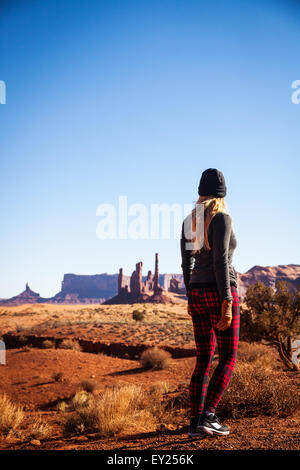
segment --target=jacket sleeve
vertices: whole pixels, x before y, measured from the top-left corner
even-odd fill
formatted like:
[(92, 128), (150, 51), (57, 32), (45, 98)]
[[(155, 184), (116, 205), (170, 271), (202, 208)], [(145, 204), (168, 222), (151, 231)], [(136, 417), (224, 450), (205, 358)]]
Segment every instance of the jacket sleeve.
[(186, 291), (188, 294), (189, 283), (194, 262), (194, 258), (191, 254), (191, 250), (187, 250), (186, 248), (186, 244), (187, 240), (184, 233), (184, 223), (182, 224), (181, 239), (181, 261), (182, 259), (181, 265)]
[(218, 213), (213, 220), (213, 245), (212, 249), (213, 253), (213, 264), (218, 290), (221, 301), (225, 300), (232, 301), (233, 299), (231, 294), (229, 270), (228, 256), (229, 244), (232, 227), (232, 220), (230, 214)]

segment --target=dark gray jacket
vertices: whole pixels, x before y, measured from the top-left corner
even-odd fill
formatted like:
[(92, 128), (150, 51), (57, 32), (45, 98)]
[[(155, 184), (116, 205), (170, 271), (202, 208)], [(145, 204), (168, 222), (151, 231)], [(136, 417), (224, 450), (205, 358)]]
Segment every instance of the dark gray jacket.
[(233, 231), (231, 216), (226, 213), (218, 212), (213, 218), (210, 223), (208, 234), (208, 238), (211, 250), (204, 250), (204, 248), (198, 253), (192, 255), (190, 250), (185, 249), (187, 240), (184, 233), (184, 221), (182, 225), (181, 244), (182, 269), (185, 285), (187, 292), (191, 284), (204, 285), (216, 285), (220, 296), (220, 300), (232, 300), (230, 284), (237, 286), (237, 278), (235, 270), (232, 265), (232, 259), (233, 253), (237, 245), (236, 237)]

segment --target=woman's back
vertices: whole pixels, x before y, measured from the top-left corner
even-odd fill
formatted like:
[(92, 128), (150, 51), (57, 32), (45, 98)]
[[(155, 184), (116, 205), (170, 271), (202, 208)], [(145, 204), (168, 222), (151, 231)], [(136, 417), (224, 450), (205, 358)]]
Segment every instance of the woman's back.
[(182, 231), (181, 248), (185, 281), (188, 280), (188, 284), (206, 285), (217, 284), (221, 300), (230, 300), (232, 297), (230, 291), (230, 285), (235, 285), (237, 288), (237, 276), (232, 264), (233, 253), (237, 245), (236, 237), (233, 230), (232, 219), (228, 213), (222, 212), (218, 212), (212, 219), (209, 226), (208, 235), (209, 244), (211, 248), (210, 250), (201, 249), (201, 251), (193, 254), (191, 250), (186, 250), (186, 242), (188, 241), (183, 230)]

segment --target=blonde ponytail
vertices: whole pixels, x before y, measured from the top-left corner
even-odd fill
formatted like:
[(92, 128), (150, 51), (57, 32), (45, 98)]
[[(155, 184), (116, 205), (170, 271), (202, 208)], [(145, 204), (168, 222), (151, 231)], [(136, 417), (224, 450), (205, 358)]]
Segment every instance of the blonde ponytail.
[[(211, 249), (208, 238), (208, 234), (210, 223), (213, 218), (218, 212), (222, 212), (227, 213), (227, 209), (226, 204), (225, 197), (221, 198), (217, 198), (213, 196), (208, 196), (205, 200), (200, 201), (200, 196), (196, 203), (197, 204), (204, 204), (204, 246), (200, 250), (196, 250), (192, 251), (192, 255), (193, 254), (199, 253), (202, 249), (207, 250)], [(192, 212), (192, 231), (196, 234), (196, 206)], [(193, 242), (196, 242), (196, 237), (194, 237)]]

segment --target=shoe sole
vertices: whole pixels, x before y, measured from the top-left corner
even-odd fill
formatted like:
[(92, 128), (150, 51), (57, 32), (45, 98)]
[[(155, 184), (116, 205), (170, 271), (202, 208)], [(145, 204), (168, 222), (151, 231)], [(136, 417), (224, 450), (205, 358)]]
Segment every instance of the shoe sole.
[(210, 428), (204, 426), (203, 425), (200, 429), (204, 432), (210, 435), (213, 435), (214, 433), (222, 435), (227, 435), (231, 432), (229, 430), (227, 431), (221, 431)]
[(207, 435), (207, 433), (203, 432), (200, 432), (196, 433), (188, 433), (188, 437), (191, 438), (196, 438), (201, 439), (202, 437), (202, 439), (206, 437)]

